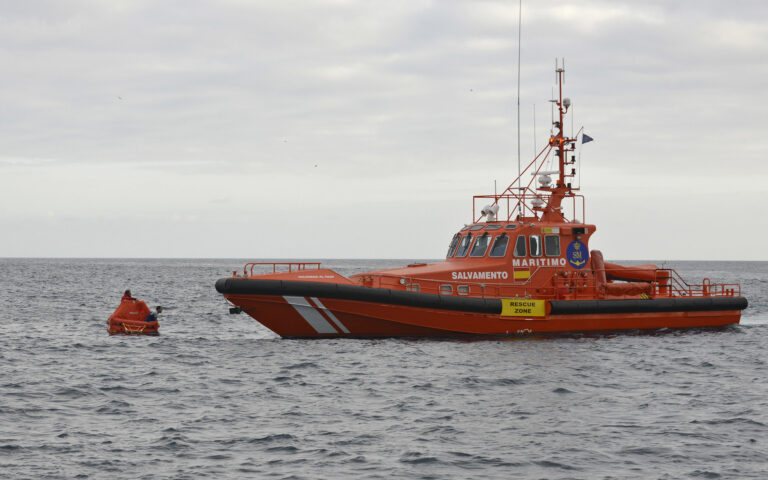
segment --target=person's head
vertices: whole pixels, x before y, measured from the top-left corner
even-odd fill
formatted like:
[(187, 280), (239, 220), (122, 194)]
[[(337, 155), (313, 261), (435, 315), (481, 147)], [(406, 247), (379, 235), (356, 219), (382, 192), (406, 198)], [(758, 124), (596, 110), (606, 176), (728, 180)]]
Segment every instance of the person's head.
[(161, 313), (163, 311), (163, 307), (161, 306), (156, 306), (156, 311), (157, 313)]
[(127, 290), (125, 290), (124, 294), (130, 296), (131, 296), (131, 292), (128, 288)]

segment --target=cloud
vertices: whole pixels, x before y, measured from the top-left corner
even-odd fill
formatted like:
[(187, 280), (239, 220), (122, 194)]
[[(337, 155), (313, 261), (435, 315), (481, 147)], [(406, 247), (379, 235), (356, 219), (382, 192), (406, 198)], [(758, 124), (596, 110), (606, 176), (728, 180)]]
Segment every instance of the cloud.
[[(244, 1), (94, 2), (84, 1), (5, 2), (0, 23), (0, 62), (6, 66), (0, 80), (0, 203), (0, 221), (56, 213), (56, 219), (76, 218), (95, 229), (95, 218), (127, 210), (138, 217), (196, 219), (184, 225), (210, 228), (227, 207), (241, 215), (267, 215), (271, 225), (289, 229), (290, 217), (268, 215), (274, 202), (289, 212), (303, 211), (312, 203), (319, 227), (338, 221), (336, 207), (351, 198), (398, 224), (397, 215), (382, 212), (411, 212), (413, 200), (434, 199), (433, 205), (456, 205), (477, 189), (489, 191), (494, 179), (507, 184), (516, 170), (517, 3), (499, 1)], [(566, 57), (566, 92), (573, 99), (576, 130), (583, 123), (597, 140), (583, 152), (584, 170), (600, 182), (586, 180), (596, 198), (613, 193), (611, 182), (657, 184), (695, 196), (723, 186), (739, 188), (745, 171), (763, 175), (766, 149), (760, 139), (767, 126), (759, 101), (768, 65), (757, 60), (768, 55), (768, 6), (759, 1), (726, 4), (716, 1), (649, 2), (607, 1), (567, 2), (548, 0), (523, 5), (521, 131), (523, 159), (534, 153), (533, 108), (536, 104), (536, 144), (541, 147), (548, 131), (554, 57)], [(451, 211), (430, 224), (442, 239), (467, 218)], [(40, 250), (24, 252), (24, 241), (16, 244), (21, 255), (68, 255), (54, 241), (34, 243)], [(401, 246), (382, 241), (379, 250), (390, 256), (412, 256)], [(617, 221), (625, 212), (608, 208), (605, 222)], [(665, 211), (669, 207), (649, 197), (650, 209)], [(709, 213), (727, 215), (726, 202)], [(641, 249), (630, 237), (623, 244)], [(206, 256), (218, 256), (213, 246)]]

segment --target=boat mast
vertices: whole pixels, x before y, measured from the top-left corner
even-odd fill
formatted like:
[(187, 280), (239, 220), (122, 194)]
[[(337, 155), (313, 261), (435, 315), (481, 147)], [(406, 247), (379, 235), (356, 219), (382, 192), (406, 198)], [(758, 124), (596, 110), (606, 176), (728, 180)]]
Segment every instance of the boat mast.
[[(575, 164), (575, 159), (568, 163), (567, 154), (575, 151), (575, 139), (566, 137), (564, 133), (564, 127), (565, 116), (571, 105), (570, 99), (562, 96), (562, 87), (564, 76), (564, 60), (562, 67), (556, 59), (555, 67), (558, 96), (550, 100), (551, 104), (552, 126), (547, 144), (525, 169), (527, 171), (533, 166), (534, 179), (523, 187), (520, 154), (519, 96), (518, 100), (518, 168), (520, 172), (517, 178), (498, 196), (494, 190), (494, 201), (492, 205), (498, 205), (500, 199), (509, 192), (516, 201), (516, 205), (507, 211), (509, 216), (517, 208), (519, 219), (531, 220), (532, 218), (524, 216), (524, 208), (528, 208), (534, 213), (534, 217), (541, 221), (558, 222), (567, 221), (562, 211), (562, 202), (565, 197), (574, 197), (574, 189), (571, 182), (565, 180), (575, 177), (575, 167), (570, 173), (566, 173), (566, 166)], [(549, 156), (554, 148), (558, 169), (550, 171), (543, 170), (545, 159), (549, 167), (551, 157)], [(526, 194), (535, 180), (536, 175), (541, 185), (533, 188), (546, 194), (534, 193)], [(555, 185), (551, 185), (552, 180), (548, 175), (558, 174)], [(535, 109), (534, 105), (534, 145), (535, 143)], [(529, 199), (532, 206), (528, 207), (525, 203)], [(554, 115), (555, 106), (557, 107), (558, 115)], [(485, 209), (481, 213), (480, 218), (486, 214)], [(541, 156), (541, 162), (537, 167), (537, 162)], [(540, 219), (536, 212), (541, 212)], [(554, 97), (554, 87), (551, 95)]]
[[(518, 54), (517, 89), (517, 152), (518, 174), (518, 191), (521, 195), (523, 191), (521, 180), (522, 175), (521, 168), (521, 156), (520, 133), (520, 83), (521, 61), (521, 34), (522, 0), (519, 0), (518, 33)], [(518, 203), (519, 216), (523, 214), (522, 206), (522, 202)]]
[(553, 131), (549, 141), (550, 147), (555, 149), (558, 163), (558, 177), (554, 187), (539, 187), (540, 190), (547, 190), (551, 192), (547, 205), (543, 208), (542, 221), (565, 221), (561, 206), (563, 198), (573, 196), (572, 185), (565, 178), (574, 176), (566, 174), (567, 153), (573, 151), (575, 140), (564, 135), (564, 124), (565, 116), (571, 104), (569, 97), (563, 98), (562, 89), (564, 74), (564, 61), (561, 67), (556, 61), (556, 76), (558, 91), (558, 98), (553, 100), (553, 104), (557, 106), (558, 113), (556, 122), (553, 118)]
[(556, 69), (558, 76), (558, 86), (559, 92), (557, 106), (558, 104), (559, 121), (557, 125), (558, 131), (557, 140), (558, 138), (556, 154), (558, 154), (559, 168), (559, 172), (558, 187), (563, 187), (565, 184), (565, 176), (564, 159), (565, 159), (563, 130), (564, 122), (564, 113), (562, 91), (562, 82), (564, 71), (564, 66)]

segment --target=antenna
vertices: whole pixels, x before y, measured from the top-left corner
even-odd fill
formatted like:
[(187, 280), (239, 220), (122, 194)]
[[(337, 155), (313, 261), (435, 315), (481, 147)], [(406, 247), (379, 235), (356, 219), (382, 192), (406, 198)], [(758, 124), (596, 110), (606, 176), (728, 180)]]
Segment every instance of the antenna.
[[(554, 102), (555, 104), (554, 95), (554, 87), (551, 88), (550, 107), (551, 118), (550, 125), (550, 136), (554, 134), (553, 123), (554, 125)], [(551, 164), (551, 159), (550, 154), (548, 151), (546, 158), (548, 169)], [(555, 60), (556, 66), (557, 64), (557, 60)]]
[[(534, 155), (538, 150), (537, 151), (536, 133), (536, 113), (535, 102), (533, 105), (533, 131)], [(536, 164), (534, 160), (534, 169), (536, 166)]]
[(579, 147), (578, 150), (579, 151), (578, 158), (578, 188), (581, 188), (581, 174), (582, 166), (581, 155), (583, 148)]
[[(520, 83), (521, 61), (521, 35), (522, 13), (522, 0), (519, 0), (518, 33), (518, 61), (517, 84), (517, 149), (518, 171), (518, 194), (520, 194), (522, 190), (521, 185), (521, 157), (520, 134)], [(519, 210), (519, 214), (522, 215), (522, 200), (518, 201)]]
[(571, 129), (571, 138), (574, 138), (574, 118), (575, 116), (574, 111), (575, 109), (573, 105), (571, 103), (570, 109)]
[(554, 102), (555, 104), (554, 95), (554, 87), (552, 87), (551, 90), (551, 98), (550, 102), (551, 106), (551, 115), (550, 130), (550, 134), (554, 134), (552, 127), (554, 123)]

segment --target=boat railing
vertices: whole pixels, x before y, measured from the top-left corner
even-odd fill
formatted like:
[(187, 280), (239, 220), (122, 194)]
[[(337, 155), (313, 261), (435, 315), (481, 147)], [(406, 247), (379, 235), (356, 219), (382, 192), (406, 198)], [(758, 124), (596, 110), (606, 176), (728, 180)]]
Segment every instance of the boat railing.
[[(243, 269), (244, 276), (254, 276), (254, 268), (256, 268), (258, 273), (267, 273), (271, 266), (271, 273), (277, 273), (290, 272), (306, 270), (319, 269), (321, 264), (320, 262), (252, 262), (246, 264)], [(257, 270), (263, 270), (260, 272)]]
[[(529, 278), (517, 281), (495, 282), (485, 282), (481, 280), (448, 280), (413, 277), (401, 277), (400, 282), (406, 290), (445, 295), (468, 296), (484, 298), (499, 298), (523, 296), (550, 299), (575, 298), (594, 298), (596, 291), (596, 283), (594, 275), (583, 275), (578, 272), (564, 272), (555, 266), (540, 266), (531, 272)], [(649, 283), (651, 287), (649, 294), (653, 297), (726, 297), (741, 296), (741, 284), (714, 284), (707, 277), (699, 284), (688, 284), (678, 272), (672, 269), (658, 269), (656, 275), (657, 281)], [(535, 285), (534, 278), (545, 270), (559, 270), (549, 273), (554, 280), (548, 285)]]
[(550, 273), (554, 280), (550, 285), (535, 285), (532, 281), (539, 272), (546, 270), (558, 270), (562, 267), (550, 266), (539, 266), (531, 272), (529, 278), (504, 282), (474, 280), (449, 280), (414, 277), (401, 277), (400, 284), (404, 286), (406, 290), (434, 294), (491, 298), (530, 297), (550, 299), (555, 299), (567, 297), (577, 297), (591, 298), (594, 294), (595, 285), (593, 276), (582, 276), (575, 272), (566, 276)]
[[(528, 190), (524, 193), (513, 193), (497, 195), (479, 195), (473, 196), (473, 219), (479, 222), (483, 215), (478, 215), (478, 208), (482, 209), (484, 205), (489, 203), (501, 206), (498, 216), (500, 220), (506, 217), (506, 221), (512, 221), (513, 217), (522, 210), (522, 217), (537, 217), (542, 210), (542, 208), (530, 206), (538, 199), (546, 205), (549, 201), (550, 194), (544, 193), (538, 193)], [(578, 219), (582, 222), (586, 222), (585, 215), (585, 201), (583, 195), (570, 194), (565, 198), (570, 198), (572, 203), (569, 214), (571, 215), (570, 220)], [(559, 211), (565, 220), (566, 213), (564, 209)], [(581, 213), (580, 218), (577, 213)]]
[(728, 297), (741, 296), (741, 285), (737, 283), (712, 283), (709, 278), (704, 278), (701, 284), (688, 284), (676, 270), (672, 269), (658, 269), (657, 278), (662, 280), (655, 283), (655, 291), (658, 296), (707, 297)]

